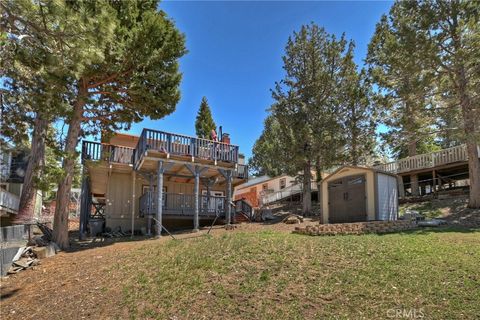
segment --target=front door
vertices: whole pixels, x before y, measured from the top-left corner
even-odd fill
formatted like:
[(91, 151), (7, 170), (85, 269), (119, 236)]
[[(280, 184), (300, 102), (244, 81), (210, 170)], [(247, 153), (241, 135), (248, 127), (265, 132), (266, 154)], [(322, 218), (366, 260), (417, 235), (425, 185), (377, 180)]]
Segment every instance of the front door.
[(346, 177), (328, 183), (329, 195), (329, 223), (336, 223), (366, 221), (367, 219), (366, 202), (366, 190), (365, 175), (359, 175)]

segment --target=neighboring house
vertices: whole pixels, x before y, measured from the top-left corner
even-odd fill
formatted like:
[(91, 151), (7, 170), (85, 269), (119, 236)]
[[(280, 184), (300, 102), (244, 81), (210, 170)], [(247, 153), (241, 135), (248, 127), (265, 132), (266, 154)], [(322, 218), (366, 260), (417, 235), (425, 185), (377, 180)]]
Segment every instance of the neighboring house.
[(200, 223), (210, 223), (218, 217), (228, 222), (235, 214), (231, 203), (233, 187), (248, 180), (248, 170), (239, 157), (239, 147), (231, 144), (227, 136), (220, 142), (148, 129), (144, 129), (140, 136), (118, 133), (103, 143), (83, 141), (82, 150), (83, 175), (80, 220), (80, 231), (82, 236), (89, 226), (91, 234), (96, 234), (95, 226), (99, 223), (113, 230), (120, 229), (124, 231), (140, 230), (148, 234), (154, 231), (159, 234), (159, 224), (170, 226), (191, 226), (198, 230)]
[[(297, 194), (301, 193), (302, 184), (298, 182), (296, 178), (288, 175), (282, 175), (274, 177), (270, 177), (265, 175), (251, 179), (247, 182), (235, 188), (234, 196), (235, 200), (245, 199), (247, 201), (254, 207), (258, 207), (264, 204), (268, 204)], [(312, 191), (317, 191), (317, 186), (315, 179), (316, 174), (312, 171)]]
[[(18, 212), (20, 196), (22, 191), (23, 182), (26, 169), (28, 162), (28, 152), (24, 151), (18, 151), (11, 147), (5, 147), (7, 148), (2, 148), (0, 156), (0, 210), (1, 226), (7, 226), (11, 224), (11, 220)], [(39, 216), (42, 208), (42, 196), (40, 191), (36, 197), (35, 216)]]

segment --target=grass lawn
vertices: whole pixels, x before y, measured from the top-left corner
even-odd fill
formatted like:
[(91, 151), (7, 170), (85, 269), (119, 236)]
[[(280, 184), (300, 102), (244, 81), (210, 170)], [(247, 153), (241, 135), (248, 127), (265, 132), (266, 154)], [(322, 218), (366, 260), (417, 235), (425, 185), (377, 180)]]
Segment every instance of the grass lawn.
[(325, 237), (313, 237), (272, 231), (236, 232), (210, 237), (146, 244), (128, 252), (125, 258), (110, 266), (108, 273), (122, 274), (122, 293), (117, 302), (124, 315), (133, 318), (181, 319), (232, 319), (307, 319), (318, 318), (359, 319), (384, 319), (401, 314), (404, 318), (417, 316), (429, 319), (477, 319), (480, 314), (480, 232), (446, 230), (442, 232), (434, 231), (418, 231), (399, 234)]

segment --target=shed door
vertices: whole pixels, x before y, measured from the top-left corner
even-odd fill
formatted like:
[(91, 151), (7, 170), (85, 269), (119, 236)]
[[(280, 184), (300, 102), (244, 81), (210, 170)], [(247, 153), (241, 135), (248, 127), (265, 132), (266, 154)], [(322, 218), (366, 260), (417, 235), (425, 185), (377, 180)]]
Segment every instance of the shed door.
[(366, 192), (365, 175), (358, 175), (346, 177), (328, 183), (329, 195), (329, 223), (335, 223), (350, 222), (367, 221), (366, 202)]

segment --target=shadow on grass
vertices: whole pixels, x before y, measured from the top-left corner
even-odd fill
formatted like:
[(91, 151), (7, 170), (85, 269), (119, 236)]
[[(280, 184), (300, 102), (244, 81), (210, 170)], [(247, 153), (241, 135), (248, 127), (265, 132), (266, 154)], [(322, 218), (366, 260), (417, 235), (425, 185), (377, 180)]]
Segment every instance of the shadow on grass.
[(471, 233), (480, 232), (480, 228), (473, 228), (458, 226), (440, 226), (438, 227), (420, 227), (416, 229), (398, 232), (382, 233), (377, 235), (381, 236), (395, 234), (408, 236), (415, 235), (427, 235), (433, 233)]
[(18, 289), (6, 290), (4, 287), (0, 295), (0, 301), (3, 301), (8, 299), (14, 296), (20, 289), (16, 288)]
[[(88, 237), (84, 240), (79, 240), (79, 231), (69, 231), (70, 244), (70, 248), (63, 251), (68, 253), (109, 246), (116, 243), (145, 241), (146, 243), (149, 241), (157, 241), (166, 239), (171, 240), (185, 240), (205, 237), (206, 236), (210, 236), (206, 233), (210, 230), (210, 225), (205, 225), (200, 228), (200, 232), (193, 232), (191, 228), (178, 228), (174, 230), (169, 230), (170, 234), (164, 231), (162, 234), (160, 239), (154, 235), (150, 236), (140, 236), (138, 235), (107, 238), (105, 237)], [(212, 227), (212, 231), (218, 229), (223, 229), (225, 226), (221, 224), (217, 224)]]

